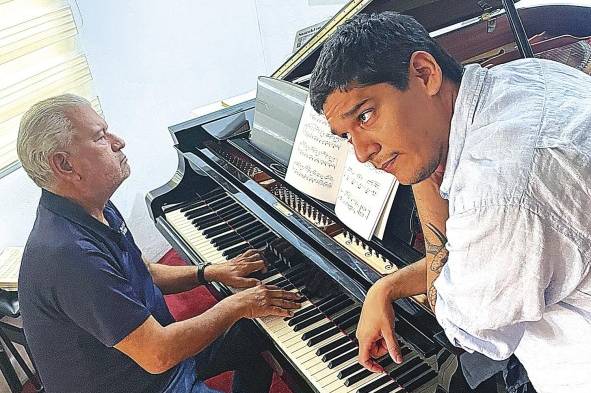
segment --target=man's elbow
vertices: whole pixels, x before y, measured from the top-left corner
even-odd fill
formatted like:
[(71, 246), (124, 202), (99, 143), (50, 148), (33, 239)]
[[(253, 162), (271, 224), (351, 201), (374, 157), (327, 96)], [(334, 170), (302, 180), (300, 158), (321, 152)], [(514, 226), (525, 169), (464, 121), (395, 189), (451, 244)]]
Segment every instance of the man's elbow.
[(174, 358), (171, 353), (167, 353), (167, 351), (163, 350), (157, 350), (152, 352), (149, 356), (147, 356), (137, 363), (141, 367), (147, 372), (155, 375), (164, 373), (174, 367), (179, 363), (178, 359)]

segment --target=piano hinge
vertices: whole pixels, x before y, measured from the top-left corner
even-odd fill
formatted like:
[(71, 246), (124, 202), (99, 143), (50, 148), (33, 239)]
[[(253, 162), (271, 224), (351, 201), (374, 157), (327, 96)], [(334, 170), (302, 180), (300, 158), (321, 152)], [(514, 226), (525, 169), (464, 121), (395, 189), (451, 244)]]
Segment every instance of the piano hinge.
[(289, 217), (290, 216), (292, 215), (292, 212), (280, 202), (275, 202), (273, 205), (273, 207), (285, 216)]

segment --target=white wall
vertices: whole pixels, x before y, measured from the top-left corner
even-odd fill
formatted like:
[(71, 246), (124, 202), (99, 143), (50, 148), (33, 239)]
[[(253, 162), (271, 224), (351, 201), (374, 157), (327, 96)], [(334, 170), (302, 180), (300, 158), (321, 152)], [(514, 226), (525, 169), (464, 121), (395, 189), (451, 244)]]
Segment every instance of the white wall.
[[(327, 18), (340, 8), (339, 4), (311, 6), (301, 0), (278, 1), (264, 0), (188, 0), (164, 1), (71, 0), (73, 10), (78, 9), (77, 22), (106, 119), (112, 129), (127, 141), (126, 151), (133, 173), (117, 192), (113, 198), (125, 217), (138, 243), (149, 258), (158, 258), (168, 247), (158, 234), (148, 216), (144, 200), (145, 193), (169, 181), (178, 164), (167, 127), (190, 118), (190, 111), (199, 106), (254, 89), (257, 75), (270, 74), (290, 53), (296, 31)], [(10, 245), (23, 245), (32, 225), (40, 192), (21, 169), (0, 180), (0, 249)]]

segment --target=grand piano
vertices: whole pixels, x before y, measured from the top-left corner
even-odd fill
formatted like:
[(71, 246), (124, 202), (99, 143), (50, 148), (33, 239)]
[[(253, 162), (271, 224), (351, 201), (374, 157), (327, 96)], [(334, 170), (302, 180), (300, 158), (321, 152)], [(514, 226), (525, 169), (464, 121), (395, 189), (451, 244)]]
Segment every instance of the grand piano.
[[(364, 240), (337, 219), (333, 206), (305, 195), (284, 180), (298, 123), (307, 95), (307, 84), (323, 43), (336, 27), (356, 14), (393, 10), (412, 15), (423, 24), (450, 54), (464, 63), (478, 62), (490, 66), (526, 56), (545, 57), (566, 63), (587, 72), (591, 71), (591, 22), (591, 7), (571, 5), (550, 5), (516, 9), (510, 0), (396, 0), (352, 0), (269, 78), (259, 77), (257, 98), (171, 127), (170, 131), (178, 158), (178, 169), (169, 183), (147, 194), (146, 201), (155, 225), (176, 251), (192, 264), (224, 262), (249, 248), (263, 249), (270, 269), (260, 277), (264, 282), (302, 293), (305, 297), (302, 307), (291, 320), (273, 317), (257, 319), (256, 323), (274, 344), (272, 354), (278, 368), (294, 392), (423, 392), (428, 393), (497, 392), (497, 385), (470, 390), (459, 371), (459, 351), (449, 343), (432, 313), (420, 297), (395, 301), (396, 331), (405, 359), (399, 366), (386, 357), (379, 360), (387, 372), (373, 375), (356, 362), (355, 329), (364, 297), (370, 286), (381, 277), (422, 258), (424, 249), (411, 188), (402, 186), (398, 189), (382, 239)], [(233, 290), (213, 282), (208, 288), (218, 298), (230, 295)]]

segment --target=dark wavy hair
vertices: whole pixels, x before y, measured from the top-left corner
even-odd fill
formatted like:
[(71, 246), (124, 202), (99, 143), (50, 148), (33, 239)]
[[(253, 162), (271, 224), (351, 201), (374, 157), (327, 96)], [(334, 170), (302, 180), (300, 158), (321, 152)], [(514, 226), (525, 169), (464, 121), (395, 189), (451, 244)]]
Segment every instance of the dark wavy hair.
[(384, 12), (377, 14), (359, 14), (339, 27), (333, 35), (324, 44), (310, 80), (310, 94), (313, 108), (320, 113), (328, 96), (335, 90), (347, 91), (351, 87), (387, 83), (400, 90), (406, 90), (408, 86), (408, 72), (411, 55), (418, 50), (430, 53), (441, 67), (444, 77), (456, 83), (460, 84), (463, 67), (454, 59), (436, 42), (432, 39), (426, 29), (412, 17), (394, 12)]

